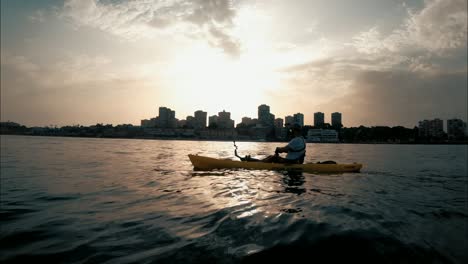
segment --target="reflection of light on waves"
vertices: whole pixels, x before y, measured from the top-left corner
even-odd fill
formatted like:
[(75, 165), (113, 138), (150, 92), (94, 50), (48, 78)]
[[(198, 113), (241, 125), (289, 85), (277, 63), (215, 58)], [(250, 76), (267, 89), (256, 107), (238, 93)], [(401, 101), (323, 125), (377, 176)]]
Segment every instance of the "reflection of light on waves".
[[(208, 176), (208, 175), (192, 177), (188, 184), (195, 187), (196, 193), (186, 193), (192, 201), (193, 209), (184, 208), (183, 212), (176, 210), (172, 212), (175, 217), (180, 217), (180, 214), (186, 215), (184, 217), (202, 216), (202, 219), (211, 219), (207, 221), (212, 222), (212, 216), (222, 210), (226, 213), (224, 216), (208, 226), (206, 220), (200, 220), (206, 222), (186, 222), (183, 224), (173, 226), (169, 228), (178, 236), (188, 239), (193, 239), (201, 237), (213, 232), (226, 220), (230, 218), (236, 218), (238, 219), (254, 215), (259, 212), (254, 201), (257, 192), (250, 187), (248, 183), (250, 176), (247, 172), (237, 171), (229, 171), (228, 175)], [(216, 172), (212, 172), (212, 175), (216, 175)]]
[[(260, 190), (257, 186), (256, 177), (251, 171), (235, 170), (237, 171), (230, 171), (229, 175), (217, 177), (198, 177), (200, 182), (196, 185), (206, 187), (203, 193), (203, 196), (197, 196), (197, 198), (205, 200), (207, 203), (211, 203), (216, 209), (227, 209), (230, 213), (230, 217), (241, 218), (252, 216), (261, 212), (265, 211), (263, 207), (259, 205), (257, 199), (265, 198), (265, 194), (261, 189), (270, 191), (274, 189), (273, 182), (269, 181), (263, 182)], [(264, 212), (265, 214), (269, 214), (269, 212)], [(258, 190), (262, 191), (260, 194)]]

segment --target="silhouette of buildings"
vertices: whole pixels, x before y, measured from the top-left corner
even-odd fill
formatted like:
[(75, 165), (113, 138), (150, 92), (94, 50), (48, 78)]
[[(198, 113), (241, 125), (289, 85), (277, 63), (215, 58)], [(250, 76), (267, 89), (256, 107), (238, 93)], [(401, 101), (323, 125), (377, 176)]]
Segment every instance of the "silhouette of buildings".
[[(175, 117), (175, 112), (167, 108), (160, 111), (163, 117), (166, 113), (167, 118), (160, 118), (160, 116), (154, 118), (141, 120), (141, 126), (134, 126), (130, 124), (117, 125), (117, 126), (98, 124), (90, 126), (82, 126), (78, 125), (59, 127), (55, 126), (37, 127), (26, 127), (13, 122), (0, 122), (0, 134), (32, 135), (41, 136), (101, 137), (112, 138), (196, 139), (221, 140), (258, 140), (263, 141), (288, 140), (291, 136), (287, 126), (280, 117), (275, 119), (273, 129), (258, 124), (256, 120), (245, 116), (234, 130), (234, 121), (230, 119), (230, 113), (224, 111), (210, 118), (215, 126), (208, 128), (191, 128), (197, 124), (197, 118), (188, 115), (187, 120), (178, 121)], [(447, 135), (443, 130), (443, 120), (439, 119), (419, 121), (419, 127), (409, 128), (398, 126), (393, 127), (383, 126), (364, 127), (366, 126), (343, 128), (338, 130), (323, 128), (318, 128), (307, 125), (303, 126), (303, 132), (309, 142), (334, 142), (359, 143), (403, 143), (444, 144), (448, 143), (457, 144), (468, 144), (468, 137), (466, 127), (466, 123), (459, 119), (447, 119)], [(157, 127), (157, 125), (163, 125), (165, 119), (166, 126), (171, 126), (170, 120), (177, 122), (177, 128)], [(206, 120), (205, 112), (198, 110), (203, 113), (194, 114), (201, 120)], [(231, 128), (216, 127), (221, 119), (221, 127), (226, 125)], [(294, 116), (286, 116), (291, 121)]]
[(293, 123), (294, 125), (294, 117), (292, 116), (286, 116), (285, 119), (285, 126), (289, 126), (288, 127), (292, 125)]
[[(313, 142), (361, 142), (378, 143), (382, 142), (391, 143), (436, 143), (451, 142), (458, 143), (467, 141), (466, 123), (459, 119), (447, 119), (447, 133), (444, 132), (444, 121), (440, 119), (426, 120), (420, 121), (417, 127), (410, 129), (399, 126), (393, 127), (380, 126), (370, 127), (361, 126), (357, 127), (343, 128), (342, 114), (338, 112), (331, 113), (331, 125), (325, 122), (324, 113), (320, 112), (314, 113), (314, 126), (304, 125), (304, 115), (300, 113), (286, 116), (284, 119), (276, 118), (274, 114), (270, 112), (270, 106), (261, 103), (258, 107), (258, 118), (244, 117), (234, 130), (234, 122), (231, 118), (231, 113), (224, 110), (217, 115), (213, 115), (208, 118), (209, 129), (206, 129), (207, 113), (201, 110), (196, 111), (193, 116), (187, 116), (186, 120), (176, 120), (175, 111), (165, 107), (159, 107), (159, 116), (154, 118), (141, 120), (142, 131), (138, 132), (133, 127), (131, 133), (141, 133), (146, 136), (153, 137), (193, 137), (203, 139), (233, 139), (234, 135), (237, 139), (250, 140), (287, 140), (291, 136), (290, 127), (293, 123), (299, 123), (303, 128), (303, 133), (307, 136), (307, 140)], [(46, 133), (36, 129), (27, 133)], [(108, 127), (106, 131), (112, 131)], [(9, 126), (8, 131), (12, 130)]]
[(191, 128), (194, 128), (195, 126), (195, 117), (191, 116), (187, 116), (186, 119), (185, 125), (181, 127)]
[(202, 129), (206, 128), (207, 118), (207, 112), (201, 111), (203, 110), (199, 110), (194, 113), (194, 128), (197, 129)]
[(258, 124), (259, 124), (265, 127), (273, 127), (274, 125), (274, 121), (275, 117), (276, 116), (271, 113), (270, 112), (270, 107), (267, 105), (263, 104), (258, 107)]
[(243, 117), (241, 122), (240, 124), (244, 126), (254, 126), (258, 123), (258, 119), (253, 119), (249, 117)]
[(150, 119), (145, 119), (141, 120), (141, 124), (140, 122), (141, 127), (155, 127), (156, 125), (156, 118), (152, 118)]
[(418, 125), (419, 131), (419, 135), (420, 137), (429, 138), (442, 138), (444, 135), (443, 124), (443, 120), (436, 118), (437, 119), (429, 120), (424, 120), (419, 122), (419, 127)]
[(284, 136), (283, 129), (283, 119), (281, 118), (276, 118), (274, 121), (275, 133), (275, 137), (278, 138), (282, 138)]
[(154, 118), (141, 120), (141, 126), (143, 127), (147, 127), (168, 128), (176, 128), (178, 124), (178, 120), (175, 117), (175, 111), (171, 110), (170, 108), (164, 107), (159, 107), (159, 116)]
[(338, 142), (338, 134), (336, 130), (330, 129), (319, 129), (313, 128), (315, 129), (309, 129), (307, 133), (307, 141), (310, 142)]
[(301, 127), (305, 126), (304, 125), (304, 115), (301, 113), (297, 113), (293, 115), (294, 123), (296, 123), (302, 126)]
[(157, 118), (156, 123), (156, 127), (161, 128), (176, 128), (176, 126), (175, 111), (171, 110), (170, 108), (164, 107), (159, 107), (159, 115)]
[(464, 122), (460, 119), (450, 119), (448, 120), (447, 121), (447, 129), (448, 139), (451, 140), (458, 140), (463, 139), (466, 135), (467, 132), (466, 127), (466, 123)]
[(332, 127), (336, 129), (337, 128), (341, 128), (343, 126), (342, 123), (342, 114), (338, 112), (335, 112), (331, 114), (331, 123)]
[(230, 112), (226, 112), (224, 109), (223, 111), (218, 113), (218, 116), (211, 116), (210, 119), (210, 126), (214, 126), (213, 125), (217, 128), (224, 129), (229, 129), (234, 128), (234, 119), (233, 121), (230, 117)]
[(314, 112), (314, 127), (323, 127), (324, 125), (324, 113), (320, 112), (316, 112), (315, 114)]
[(209, 122), (208, 120), (209, 126), (209, 127), (213, 127), (217, 126), (218, 118), (218, 116), (216, 115), (211, 115), (213, 116), (209, 116)]

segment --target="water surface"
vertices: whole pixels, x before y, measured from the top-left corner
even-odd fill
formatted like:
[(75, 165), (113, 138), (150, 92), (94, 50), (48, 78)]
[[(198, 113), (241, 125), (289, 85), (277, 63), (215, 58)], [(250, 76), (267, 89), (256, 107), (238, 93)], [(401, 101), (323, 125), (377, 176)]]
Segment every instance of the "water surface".
[[(1, 136), (0, 259), (1, 263), (42, 260), (57, 263), (223, 263), (308, 260), (327, 262), (354, 260), (373, 263), (468, 263), (467, 168), (467, 145), (404, 145), (308, 144), (306, 162), (334, 160), (340, 163), (359, 162), (365, 164), (361, 173), (328, 174), (293, 174), (285, 172), (236, 170), (194, 171), (186, 154), (194, 154), (233, 159), (233, 142), (113, 139)], [(240, 155), (264, 156), (273, 152), (278, 143), (259, 143), (237, 142)]]

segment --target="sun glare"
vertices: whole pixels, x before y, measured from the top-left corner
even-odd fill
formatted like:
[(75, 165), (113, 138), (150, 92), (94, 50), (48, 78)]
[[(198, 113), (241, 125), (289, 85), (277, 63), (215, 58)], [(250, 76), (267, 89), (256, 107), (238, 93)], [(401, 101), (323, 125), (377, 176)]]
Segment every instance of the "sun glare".
[[(181, 113), (192, 114), (196, 110), (202, 109), (212, 115), (224, 110), (231, 112), (231, 117), (238, 123), (243, 116), (257, 117), (257, 106), (263, 103), (274, 104), (269, 96), (269, 92), (287, 88), (283, 82), (284, 76), (280, 69), (293, 65), (303, 63), (319, 56), (319, 52), (316, 46), (309, 46), (305, 48), (298, 48), (289, 43), (276, 43), (273, 38), (274, 34), (271, 30), (271, 18), (255, 8), (244, 7), (240, 9), (234, 21), (232, 36), (242, 42), (240, 57), (233, 57), (218, 48), (212, 47), (204, 41), (193, 41), (184, 48), (180, 48), (174, 59), (168, 64), (164, 74), (168, 79), (169, 96), (173, 99), (168, 103), (178, 109), (186, 109)], [(183, 114), (177, 118), (186, 118)]]
[[(243, 116), (256, 112), (256, 107), (266, 99), (265, 94), (269, 89), (277, 89), (279, 86), (279, 80), (274, 71), (259, 64), (261, 62), (248, 57), (232, 58), (217, 50), (205, 45), (200, 44), (180, 53), (168, 70), (172, 86), (173, 94), (177, 96), (177, 103), (186, 106), (203, 106), (206, 111), (213, 112), (225, 110), (231, 112), (233, 118), (237, 121)], [(245, 108), (253, 108), (248, 110)]]

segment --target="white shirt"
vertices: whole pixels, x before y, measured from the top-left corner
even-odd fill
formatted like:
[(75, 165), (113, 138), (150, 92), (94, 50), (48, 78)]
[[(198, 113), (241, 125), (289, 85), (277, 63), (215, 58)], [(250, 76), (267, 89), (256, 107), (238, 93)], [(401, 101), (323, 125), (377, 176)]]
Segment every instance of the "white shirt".
[[(303, 137), (297, 136), (299, 137), (294, 137), (288, 144), (287, 146), (292, 150), (287, 153), (286, 159), (293, 160), (299, 159), (301, 156), (305, 154), (305, 151), (306, 143)], [(301, 150), (302, 151), (297, 151), (297, 150)]]

